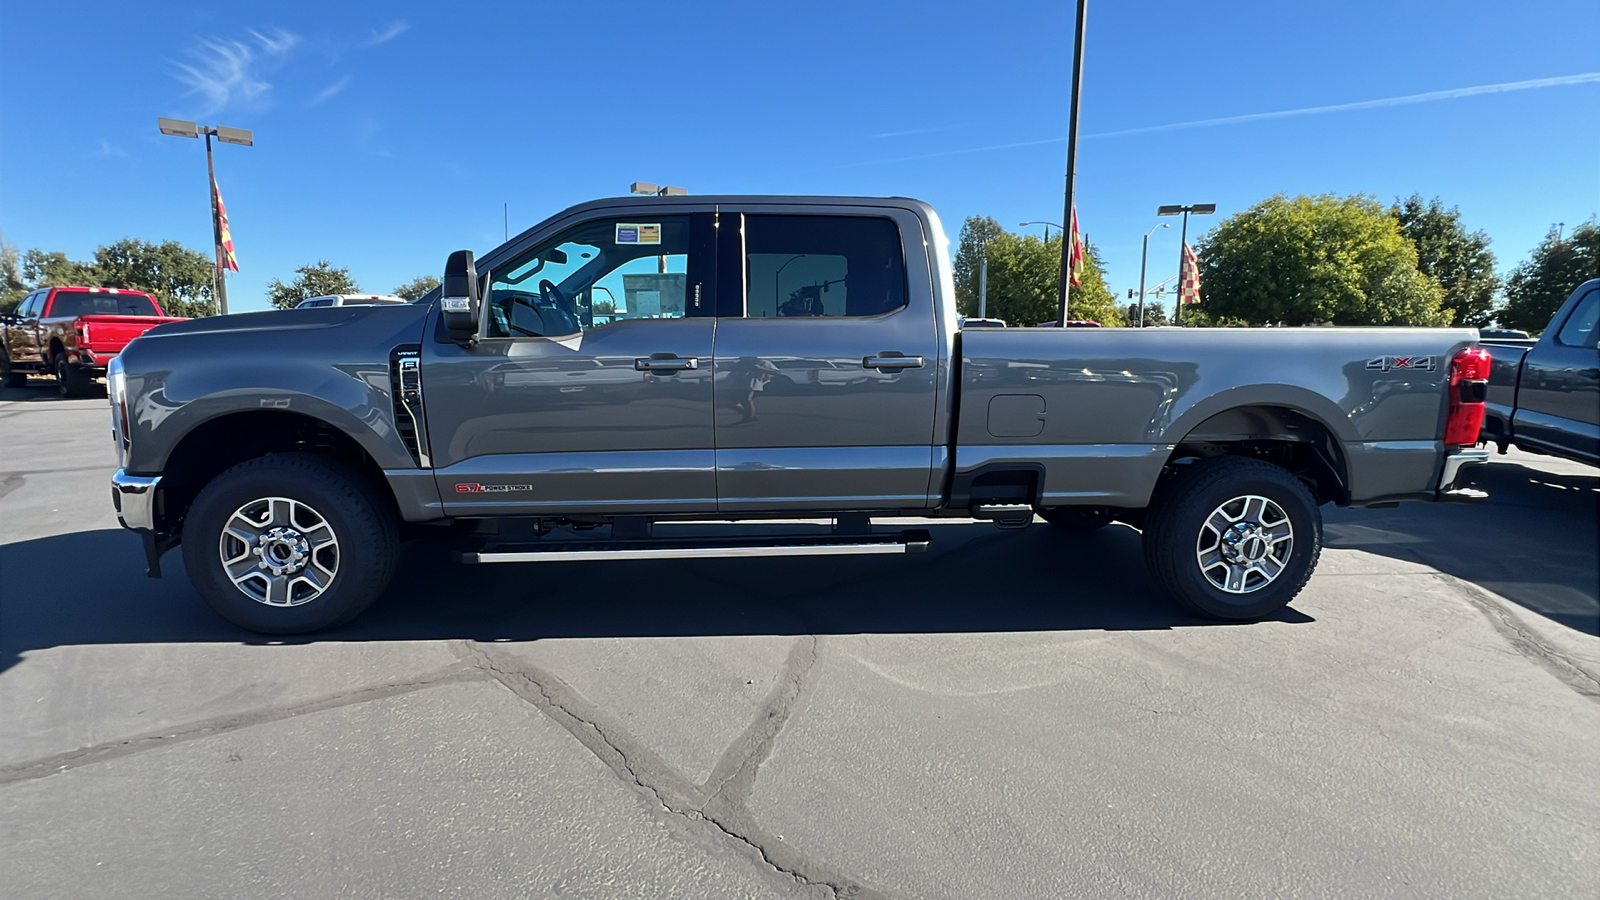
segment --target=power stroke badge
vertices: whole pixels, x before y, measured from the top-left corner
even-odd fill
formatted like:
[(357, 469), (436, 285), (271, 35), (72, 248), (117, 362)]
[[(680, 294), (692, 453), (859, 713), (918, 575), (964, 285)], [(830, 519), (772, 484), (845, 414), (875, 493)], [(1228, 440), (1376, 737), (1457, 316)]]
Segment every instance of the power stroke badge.
[(1387, 372), (1395, 370), (1406, 370), (1431, 372), (1435, 370), (1437, 365), (1437, 358), (1433, 356), (1410, 356), (1406, 357), (1390, 356), (1380, 356), (1367, 361), (1365, 368), (1369, 370)]
[(491, 484), (469, 483), (457, 483), (454, 490), (459, 494), (530, 492), (534, 490), (533, 484)]

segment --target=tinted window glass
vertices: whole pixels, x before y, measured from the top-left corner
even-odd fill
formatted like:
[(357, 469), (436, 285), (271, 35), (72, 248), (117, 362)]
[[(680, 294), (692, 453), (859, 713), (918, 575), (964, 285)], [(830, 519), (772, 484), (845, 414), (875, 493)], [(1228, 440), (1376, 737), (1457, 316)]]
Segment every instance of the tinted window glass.
[(601, 327), (623, 319), (680, 318), (693, 313), (689, 279), (692, 265), (690, 217), (642, 215), (628, 220), (608, 219), (587, 222), (566, 231), (493, 272), (486, 333), (490, 337), (564, 336)]
[(746, 317), (816, 317), (869, 316), (892, 312), (906, 306), (906, 276), (899, 232), (894, 222), (883, 218), (827, 216), (750, 216), (746, 219)]
[(57, 293), (49, 314), (51, 318), (60, 318), (97, 315), (157, 316), (158, 312), (149, 297), (138, 294), (78, 291)]
[(1583, 347), (1595, 345), (1595, 329), (1597, 320), (1600, 316), (1600, 290), (1591, 290), (1582, 298), (1557, 335), (1557, 342), (1568, 346)]

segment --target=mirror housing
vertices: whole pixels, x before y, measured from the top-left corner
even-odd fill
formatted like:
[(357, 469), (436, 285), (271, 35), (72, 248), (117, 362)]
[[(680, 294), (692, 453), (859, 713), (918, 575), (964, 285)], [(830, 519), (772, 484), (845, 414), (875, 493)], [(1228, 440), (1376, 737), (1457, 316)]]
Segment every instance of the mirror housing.
[(441, 285), (440, 305), (442, 318), (446, 329), (452, 339), (459, 342), (469, 342), (475, 338), (478, 330), (481, 299), (480, 285), (475, 266), (474, 256), (471, 250), (457, 250), (448, 257)]

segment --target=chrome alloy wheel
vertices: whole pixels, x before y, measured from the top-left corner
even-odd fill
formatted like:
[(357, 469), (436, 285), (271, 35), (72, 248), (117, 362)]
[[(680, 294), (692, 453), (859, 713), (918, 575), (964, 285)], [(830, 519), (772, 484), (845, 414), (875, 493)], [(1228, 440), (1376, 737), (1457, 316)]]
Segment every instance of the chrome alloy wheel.
[(1246, 495), (1229, 500), (1217, 507), (1206, 519), (1197, 538), (1196, 555), (1201, 571), (1212, 585), (1230, 594), (1248, 594), (1271, 584), (1287, 567), (1293, 548), (1293, 529), (1289, 518), (1280, 506), (1268, 498), (1256, 495)]
[(226, 575), (239, 590), (257, 602), (274, 607), (295, 607), (316, 599), (328, 589), (337, 575), (339, 564), (338, 539), (328, 521), (307, 504), (289, 498), (269, 497), (248, 502), (231, 515), (221, 532), (218, 553)]

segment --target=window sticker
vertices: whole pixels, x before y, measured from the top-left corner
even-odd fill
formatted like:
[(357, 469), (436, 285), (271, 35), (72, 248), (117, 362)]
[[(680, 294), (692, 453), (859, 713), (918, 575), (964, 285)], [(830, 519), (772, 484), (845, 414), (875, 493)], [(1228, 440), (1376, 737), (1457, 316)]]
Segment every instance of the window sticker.
[(652, 224), (635, 224), (618, 223), (615, 229), (615, 244), (636, 244), (657, 245), (661, 244), (661, 227), (660, 223)]

